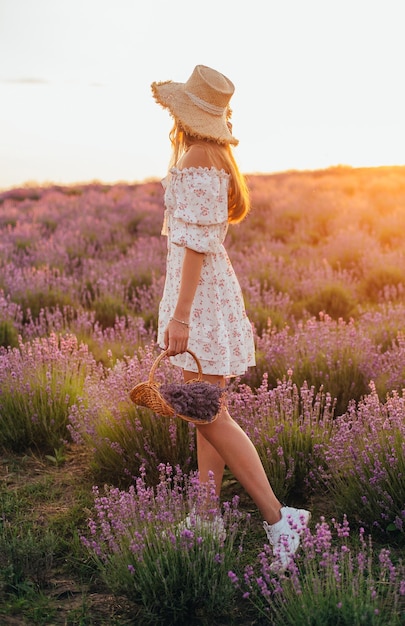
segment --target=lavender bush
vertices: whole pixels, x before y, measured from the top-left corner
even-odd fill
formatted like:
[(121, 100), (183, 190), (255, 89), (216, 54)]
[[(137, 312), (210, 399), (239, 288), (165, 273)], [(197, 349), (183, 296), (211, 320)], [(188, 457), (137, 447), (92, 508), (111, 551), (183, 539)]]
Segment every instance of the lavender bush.
[(10, 296), (5, 297), (4, 293), (0, 288), (0, 346), (5, 348), (12, 347), (10, 348), (18, 347), (19, 341), (18, 330), (18, 326), (22, 319), (22, 313), (20, 307), (11, 301)]
[(333, 418), (334, 404), (329, 394), (310, 388), (305, 384), (299, 389), (293, 382), (289, 371), (289, 376), (278, 382), (276, 388), (269, 388), (267, 375), (263, 375), (262, 385), (254, 392), (248, 385), (240, 385), (236, 392), (228, 394), (228, 402), (231, 413), (252, 440), (257, 449), (266, 472), (278, 497), (285, 501), (295, 492), (301, 499), (305, 493), (308, 498), (314, 489), (311, 480), (311, 470), (320, 467), (325, 467), (325, 449), (328, 445), (333, 432), (335, 423)]
[[(239, 511), (237, 498), (232, 502), (225, 502), (220, 512), (213, 479), (206, 485), (201, 485), (193, 472), (188, 475), (168, 465), (161, 465), (159, 469), (160, 479), (155, 489), (147, 487), (144, 471), (126, 492), (110, 487), (102, 493), (94, 487), (94, 517), (89, 520), (89, 531), (82, 539), (96, 563), (108, 588), (119, 594), (123, 594), (140, 605), (141, 611), (139, 618), (155, 623), (187, 623), (202, 615), (206, 621), (217, 620), (221, 615), (228, 614), (234, 597), (234, 590), (227, 574), (228, 568), (236, 566), (239, 561), (247, 518)], [(189, 524), (184, 522), (189, 514)], [(218, 534), (218, 523), (222, 530)]]
[(52, 333), (49, 338), (20, 344), (19, 348), (0, 349), (0, 446), (16, 451), (22, 451), (31, 448), (43, 453), (50, 453), (65, 443), (69, 436), (68, 427), (68, 419), (70, 408), (81, 397), (85, 403), (86, 387), (92, 380), (94, 385), (100, 381), (101, 372), (94, 359), (84, 344), (78, 345), (75, 336), (58, 336)]
[[(92, 465), (96, 478), (121, 486), (128, 485), (137, 477), (142, 466), (146, 469), (146, 474), (149, 484), (155, 484), (158, 479), (156, 468), (160, 463), (175, 463), (185, 472), (196, 468), (195, 434), (194, 426), (178, 419), (158, 416), (148, 409), (134, 406), (129, 397), (129, 391), (136, 383), (146, 380), (157, 355), (156, 347), (153, 343), (138, 349), (133, 357), (115, 361), (105, 372), (102, 383), (88, 384), (87, 389), (89, 402), (85, 404), (78, 402), (71, 408), (69, 416), (70, 430), (73, 440), (78, 443), (83, 443), (92, 450)], [(180, 380), (180, 372), (166, 359), (160, 364), (155, 376), (158, 382)]]
[(353, 520), (371, 530), (377, 530), (385, 535), (391, 533), (405, 537), (405, 395), (393, 392), (383, 404), (378, 397), (374, 384), (371, 383), (371, 393), (357, 405), (352, 404), (348, 412), (336, 420), (336, 426), (331, 437), (324, 447), (327, 471), (320, 470), (314, 477), (320, 488), (326, 488), (332, 500), (336, 512), (340, 514), (346, 513)]
[(229, 572), (230, 579), (246, 600), (251, 601), (263, 618), (263, 623), (291, 626), (306, 624), (313, 626), (322, 626), (333, 623), (345, 626), (377, 625), (400, 626), (405, 621), (405, 566), (400, 560), (396, 563), (389, 549), (384, 548), (374, 553), (372, 539), (366, 537), (363, 528), (359, 529), (358, 537), (350, 536), (350, 528), (345, 516), (340, 524), (333, 518), (329, 524), (323, 517), (316, 525), (314, 531), (306, 529), (299, 552), (283, 575), (275, 576), (271, 569), (272, 557), (269, 546), (265, 545), (254, 564), (247, 565), (243, 573)]
[(281, 380), (289, 369), (292, 373), (292, 379), (299, 387), (305, 382), (316, 389), (322, 388), (336, 399), (336, 414), (343, 413), (346, 409), (349, 401), (353, 398), (357, 400), (368, 391), (368, 384), (372, 375), (380, 372), (378, 348), (360, 325), (351, 321), (347, 323), (342, 320), (334, 321), (328, 315), (320, 314), (319, 319), (311, 318), (305, 322), (299, 322), (291, 328), (287, 326), (279, 331), (270, 327), (257, 338), (258, 364), (256, 371), (246, 376), (246, 381), (250, 383), (250, 377), (267, 372), (270, 386), (276, 385), (278, 380)]

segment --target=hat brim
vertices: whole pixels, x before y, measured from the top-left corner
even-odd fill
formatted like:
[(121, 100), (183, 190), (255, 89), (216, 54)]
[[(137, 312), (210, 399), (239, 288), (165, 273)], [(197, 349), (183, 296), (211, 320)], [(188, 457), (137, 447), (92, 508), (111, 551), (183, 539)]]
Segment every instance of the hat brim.
[(236, 145), (240, 142), (230, 133), (227, 122), (229, 115), (225, 110), (223, 115), (214, 115), (196, 106), (185, 92), (185, 84), (171, 81), (155, 82), (151, 85), (154, 100), (164, 108), (168, 109), (171, 115), (186, 133), (199, 138), (212, 140), (222, 144), (229, 144)]

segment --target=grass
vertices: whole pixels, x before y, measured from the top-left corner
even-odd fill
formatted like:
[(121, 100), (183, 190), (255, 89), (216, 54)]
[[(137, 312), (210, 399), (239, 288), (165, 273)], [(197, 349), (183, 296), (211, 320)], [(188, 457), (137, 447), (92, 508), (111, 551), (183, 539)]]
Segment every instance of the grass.
[(59, 465), (30, 454), (5, 453), (1, 456), (0, 473), (0, 623), (5, 626), (9, 624), (83, 626), (89, 624), (130, 624), (134, 613), (127, 600), (113, 597), (103, 586), (77, 535), (85, 528), (88, 511), (92, 505), (92, 481), (87, 454), (77, 446), (66, 449), (66, 461)]

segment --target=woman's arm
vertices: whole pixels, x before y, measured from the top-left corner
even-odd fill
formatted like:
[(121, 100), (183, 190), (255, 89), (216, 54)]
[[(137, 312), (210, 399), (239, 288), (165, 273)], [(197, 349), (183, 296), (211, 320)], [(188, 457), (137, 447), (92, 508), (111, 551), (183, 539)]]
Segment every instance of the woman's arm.
[[(188, 324), (192, 305), (198, 284), (205, 255), (188, 248), (185, 249), (178, 300), (171, 320), (165, 330), (165, 347), (169, 350), (168, 354), (171, 356), (184, 352), (187, 348), (189, 335), (189, 329)], [(180, 322), (187, 322), (185, 324)]]
[[(180, 287), (178, 299), (176, 307), (173, 313), (173, 317), (188, 324), (192, 305), (200, 277), (204, 258), (204, 253), (200, 253), (189, 248), (185, 248)], [(187, 349), (189, 334), (189, 327), (172, 319), (167, 326), (165, 333), (165, 344), (170, 356), (183, 352)], [(194, 167), (210, 167), (212, 163), (208, 154), (203, 145), (195, 144), (190, 147), (180, 160), (179, 165), (180, 169), (184, 169)]]

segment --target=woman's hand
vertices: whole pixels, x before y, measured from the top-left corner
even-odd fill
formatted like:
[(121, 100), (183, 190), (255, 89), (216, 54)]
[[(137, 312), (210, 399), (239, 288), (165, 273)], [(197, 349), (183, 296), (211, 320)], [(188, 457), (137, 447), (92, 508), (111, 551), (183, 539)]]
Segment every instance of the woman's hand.
[(189, 328), (188, 324), (176, 320), (172, 318), (169, 322), (164, 333), (165, 347), (168, 351), (168, 356), (174, 356), (184, 352), (187, 350), (189, 335)]

